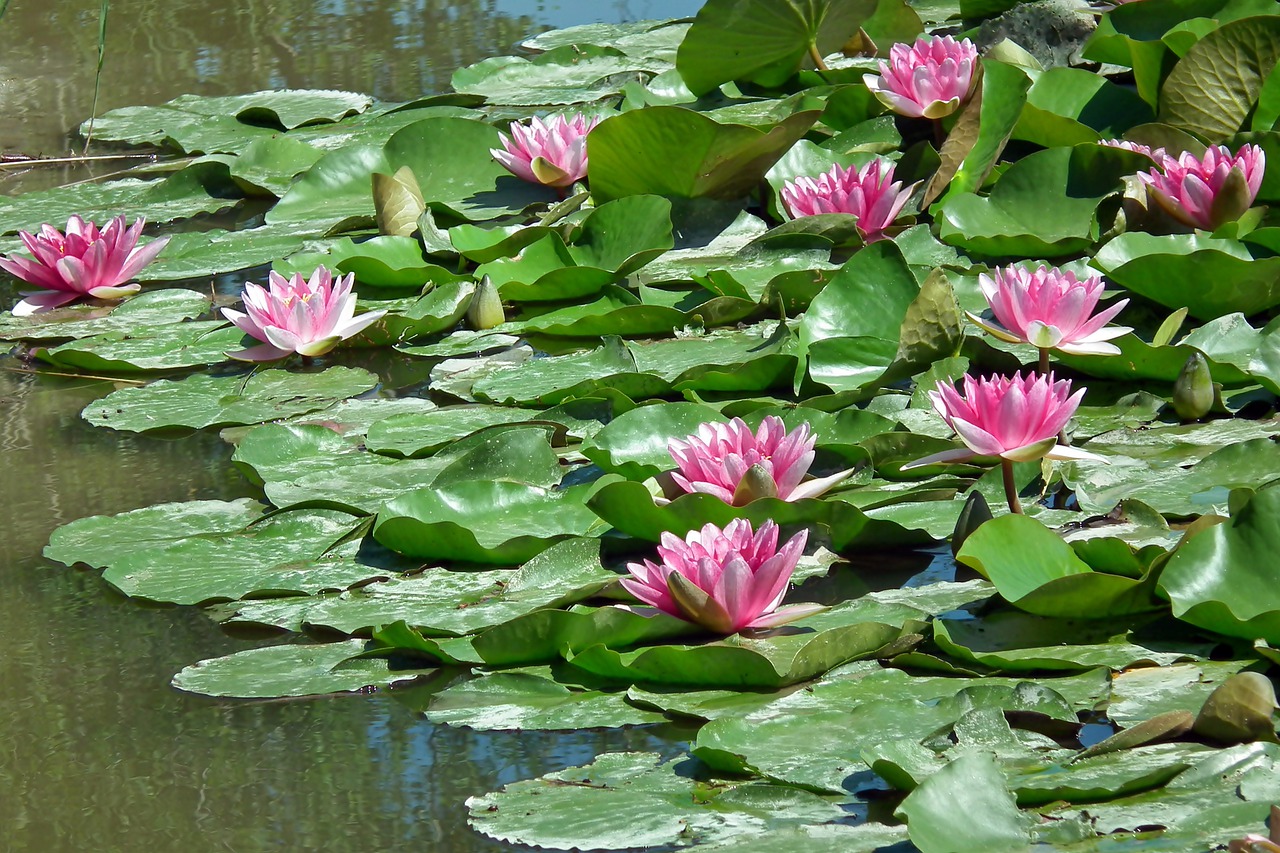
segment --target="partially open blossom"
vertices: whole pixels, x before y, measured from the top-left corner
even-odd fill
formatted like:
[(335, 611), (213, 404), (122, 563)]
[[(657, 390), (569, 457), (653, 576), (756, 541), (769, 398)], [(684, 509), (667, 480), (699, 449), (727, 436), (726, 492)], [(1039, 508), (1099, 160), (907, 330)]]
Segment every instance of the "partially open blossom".
[(831, 170), (816, 177), (797, 177), (794, 182), (786, 182), (781, 192), (781, 197), (791, 215), (799, 217), (830, 213), (852, 214), (857, 218), (856, 227), (867, 243), (885, 238), (884, 231), (898, 216), (910, 197), (915, 185), (903, 189), (902, 182), (894, 182), (894, 163), (878, 158), (867, 163), (860, 169), (842, 167), (837, 164)]
[(124, 284), (155, 258), (168, 242), (168, 237), (159, 238), (141, 247), (136, 246), (146, 220), (141, 217), (131, 226), (126, 227), (124, 216), (117, 216), (101, 229), (78, 216), (72, 216), (67, 223), (65, 234), (47, 223), (42, 226), (39, 234), (20, 231), (20, 239), (34, 258), (11, 257), (0, 259), (0, 268), (21, 280), (46, 290), (23, 294), (25, 298), (12, 309), (13, 315), (24, 316), (54, 308), (86, 296), (108, 300), (119, 299), (139, 291), (140, 284)]
[(896, 44), (891, 47), (888, 61), (880, 61), (881, 75), (866, 74), (863, 78), (865, 85), (889, 108), (904, 116), (937, 119), (953, 113), (968, 96), (973, 86), (975, 65), (978, 61), (978, 51), (967, 38), (957, 43), (952, 36), (935, 36), (930, 38), (921, 37), (912, 45)]
[(778, 610), (808, 537), (803, 529), (778, 549), (778, 526), (769, 519), (754, 533), (750, 521), (735, 518), (722, 530), (711, 523), (688, 533), (684, 539), (665, 531), (657, 550), (662, 563), (646, 560), (626, 566), (632, 577), (621, 580), (621, 585), (638, 599), (666, 613), (697, 624), (718, 634), (731, 634), (747, 628), (773, 627), (822, 610), (821, 605), (798, 605)]
[(1103, 139), (1098, 141), (1098, 144), (1145, 155), (1157, 163), (1162, 162), (1166, 155), (1164, 147), (1154, 149), (1144, 144), (1122, 139)]
[(1250, 144), (1244, 146), (1233, 156), (1225, 146), (1210, 146), (1201, 159), (1186, 151), (1178, 158), (1166, 156), (1158, 162), (1158, 167), (1137, 176), (1147, 188), (1149, 196), (1174, 218), (1186, 225), (1211, 231), (1226, 223), (1238, 219), (1253, 204), (1261, 185), (1265, 171), (1265, 154), (1259, 146)]
[(494, 158), (514, 174), (528, 181), (555, 187), (567, 187), (586, 177), (588, 165), (586, 147), (586, 135), (599, 123), (600, 117), (588, 118), (579, 112), (570, 116), (554, 115), (544, 120), (538, 117), (532, 118), (528, 126), (514, 122), (510, 127), (511, 135), (499, 134), (504, 149), (489, 149)]
[(229, 354), (232, 358), (248, 361), (271, 361), (296, 353), (308, 357), (322, 355), (333, 349), (339, 341), (353, 336), (384, 315), (385, 311), (371, 311), (354, 318), (356, 295), (352, 292), (354, 273), (339, 277), (336, 282), (328, 269), (322, 266), (315, 270), (308, 281), (296, 272), (290, 280), (273, 271), (269, 275), (269, 290), (253, 283), (246, 283), (244, 294), (245, 313), (224, 307), (223, 315), (240, 329), (264, 344)]
[(787, 501), (815, 497), (825, 492), (845, 478), (851, 471), (846, 470), (825, 478), (803, 480), (815, 457), (814, 448), (816, 440), (806, 422), (788, 434), (780, 417), (767, 416), (754, 434), (739, 417), (725, 423), (708, 422), (700, 425), (696, 433), (683, 440), (672, 439), (667, 448), (680, 469), (671, 476), (684, 491), (712, 494), (733, 505), (743, 505), (758, 497), (775, 497)]
[(1012, 266), (994, 269), (992, 275), (981, 274), (977, 281), (998, 323), (992, 323), (970, 313), (971, 320), (996, 338), (1010, 343), (1027, 343), (1042, 349), (1056, 349), (1065, 353), (1081, 355), (1120, 353), (1119, 347), (1106, 342), (1132, 330), (1128, 327), (1106, 326), (1129, 302), (1126, 298), (1096, 314), (1092, 314), (1104, 289), (1100, 276), (1090, 276), (1082, 281), (1072, 272), (1041, 266), (1032, 273), (1024, 267)]
[(940, 382), (935, 390), (928, 392), (935, 410), (958, 435), (967, 447), (944, 451), (909, 463), (904, 469), (939, 463), (964, 461), (977, 456), (998, 457), (1015, 463), (1047, 457), (1060, 460), (1103, 459), (1095, 454), (1058, 443), (1058, 435), (1074, 413), (1084, 393), (1084, 388), (1071, 395), (1070, 380), (1055, 381), (1054, 376), (1030, 373), (1024, 378), (1017, 372), (1012, 378), (999, 376), (979, 379), (966, 375), (963, 379), (963, 394), (950, 382)]

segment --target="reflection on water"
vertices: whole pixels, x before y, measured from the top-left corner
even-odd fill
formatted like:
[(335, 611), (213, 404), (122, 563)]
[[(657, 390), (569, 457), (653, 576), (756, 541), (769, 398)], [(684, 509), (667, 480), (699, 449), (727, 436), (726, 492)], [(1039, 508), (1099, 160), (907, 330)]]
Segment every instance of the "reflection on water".
[[(180, 694), (167, 686), (171, 675), (191, 662), (245, 648), (193, 609), (143, 607), (112, 592), (94, 572), (68, 569), (39, 557), (50, 531), (66, 521), (169, 501), (232, 498), (256, 493), (229, 465), (230, 447), (210, 433), (169, 441), (93, 428), (79, 418), (80, 409), (114, 389), (114, 382), (31, 374), (15, 359), (0, 356), (0, 486), (4, 535), (0, 537), (0, 621), (6, 641), (0, 660), (0, 844), (4, 850), (390, 850), (477, 851), (509, 849), (467, 829), (463, 800), (509, 782), (590, 761), (599, 751), (680, 748), (651, 729), (567, 734), (481, 732), (432, 726), (392, 696), (258, 703), (217, 701)], [(185, 0), (132, 0), (112, 4), (100, 109), (164, 101), (181, 93), (228, 94), (278, 86), (331, 87), (365, 91), (387, 100), (405, 99), (443, 88), (453, 67), (510, 50), (522, 37), (550, 26), (692, 14), (698, 0), (636, 0), (614, 3), (519, 0), (243, 0), (227, 5)], [(53, 153), (66, 150), (65, 133), (90, 111), (99, 4), (85, 0), (12, 0), (1, 22), (0, 150)]]

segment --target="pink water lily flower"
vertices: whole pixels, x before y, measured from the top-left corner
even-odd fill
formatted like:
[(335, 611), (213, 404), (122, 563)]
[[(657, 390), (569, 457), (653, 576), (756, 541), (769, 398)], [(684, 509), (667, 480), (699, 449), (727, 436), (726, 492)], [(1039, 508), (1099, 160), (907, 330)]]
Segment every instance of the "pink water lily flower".
[(1188, 226), (1211, 231), (1228, 222), (1236, 220), (1248, 210), (1258, 194), (1265, 172), (1265, 153), (1258, 145), (1244, 145), (1234, 156), (1225, 146), (1210, 146), (1201, 159), (1186, 151), (1178, 158), (1166, 156), (1158, 162), (1158, 167), (1148, 172), (1139, 173), (1137, 177), (1147, 188), (1149, 196), (1174, 218)]
[(339, 277), (336, 282), (327, 267), (319, 266), (307, 281), (297, 272), (289, 280), (273, 270), (269, 275), (270, 290), (253, 283), (246, 283), (243, 297), (245, 312), (224, 308), (222, 312), (226, 318), (247, 334), (265, 343), (227, 355), (245, 361), (272, 361), (295, 353), (309, 357), (322, 355), (333, 349), (339, 341), (357, 334), (386, 313), (382, 310), (367, 312), (355, 318), (356, 296), (352, 291), (354, 274)]
[(639, 600), (673, 616), (693, 622), (713, 632), (727, 635), (749, 628), (773, 627), (822, 610), (822, 605), (799, 605), (778, 609), (808, 537), (803, 529), (778, 549), (778, 526), (769, 519), (754, 533), (750, 521), (735, 518), (723, 530), (711, 524), (687, 534), (684, 540), (669, 532), (663, 533), (657, 551), (662, 563), (646, 560), (626, 566), (632, 577), (621, 580), (621, 585)]
[(1101, 139), (1097, 144), (1129, 151), (1147, 156), (1155, 162), (1160, 164), (1166, 156), (1165, 148), (1152, 148), (1144, 144), (1127, 140), (1117, 139)]
[(974, 83), (974, 70), (978, 60), (978, 51), (967, 38), (957, 43), (952, 36), (936, 36), (929, 38), (921, 37), (912, 45), (896, 44), (891, 47), (888, 61), (880, 61), (881, 75), (866, 74), (863, 78), (865, 84), (883, 104), (901, 115), (918, 118), (939, 119), (956, 111), (969, 96)]
[(1106, 342), (1133, 330), (1127, 327), (1105, 325), (1129, 303), (1124, 299), (1097, 314), (1093, 314), (1103, 290), (1102, 279), (1095, 275), (1080, 281), (1073, 272), (1042, 266), (1032, 272), (1024, 267), (1012, 266), (994, 269), (992, 275), (980, 274), (978, 282), (997, 322), (991, 323), (969, 312), (970, 320), (997, 338), (1010, 343), (1028, 343), (1043, 350), (1053, 349), (1076, 355), (1119, 354), (1120, 348)]
[(683, 440), (671, 439), (667, 448), (680, 469), (671, 478), (687, 492), (711, 494), (730, 504), (743, 505), (758, 497), (768, 496), (790, 501), (819, 496), (847, 477), (852, 468), (824, 478), (803, 480), (814, 460), (816, 439), (806, 422), (788, 434), (780, 417), (766, 416), (755, 434), (739, 417), (727, 422), (701, 423), (696, 433)]
[(867, 243), (886, 238), (885, 231), (898, 216), (913, 192), (915, 184), (904, 189), (901, 182), (894, 182), (894, 163), (877, 158), (858, 169), (836, 165), (829, 171), (816, 177), (797, 177), (794, 182), (786, 182), (781, 192), (781, 197), (791, 215), (799, 217), (830, 213), (852, 214), (857, 217), (856, 228)]
[(569, 116), (553, 115), (544, 120), (538, 117), (532, 118), (528, 126), (516, 123), (510, 125), (511, 135), (499, 134), (504, 149), (489, 149), (494, 158), (514, 174), (527, 181), (559, 188), (569, 187), (586, 176), (588, 165), (586, 146), (586, 135), (601, 121), (600, 116), (589, 118), (579, 112)]
[(22, 230), (19, 237), (33, 258), (12, 257), (0, 259), (0, 268), (21, 280), (46, 290), (22, 294), (26, 297), (11, 310), (15, 316), (25, 316), (49, 310), (86, 296), (113, 301), (139, 291), (140, 284), (124, 284), (155, 258), (169, 241), (170, 237), (161, 237), (139, 248), (137, 244), (146, 220), (140, 216), (133, 225), (126, 227), (124, 216), (117, 216), (100, 230), (94, 223), (73, 215), (68, 221), (65, 233), (45, 223), (37, 236)]
[(963, 379), (963, 394), (950, 382), (941, 382), (928, 394), (936, 412), (958, 435), (967, 447), (937, 453), (902, 466), (904, 470), (931, 464), (962, 461), (978, 457), (997, 457), (1014, 463), (1043, 458), (1063, 460), (1103, 460), (1099, 455), (1058, 443), (1058, 435), (1075, 412), (1086, 390), (1081, 389), (1072, 395), (1070, 380), (1055, 381), (1053, 374), (1030, 373), (1024, 378), (1019, 371), (1012, 378), (1000, 376), (977, 379), (967, 375)]

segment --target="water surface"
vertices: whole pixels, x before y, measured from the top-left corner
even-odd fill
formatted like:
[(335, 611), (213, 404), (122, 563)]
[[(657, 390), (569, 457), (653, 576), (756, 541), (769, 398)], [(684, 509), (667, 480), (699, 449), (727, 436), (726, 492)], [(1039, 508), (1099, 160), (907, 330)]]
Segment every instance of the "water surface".
[[(481, 733), (431, 725), (415, 712), (412, 694), (256, 703), (219, 701), (178, 693), (167, 683), (185, 665), (257, 644), (231, 638), (194, 608), (143, 607), (114, 593), (94, 572), (69, 569), (39, 556), (51, 530), (68, 521), (170, 501), (228, 499), (257, 493), (229, 464), (231, 448), (210, 431), (174, 441), (93, 428), (79, 418), (80, 409), (117, 387), (117, 382), (37, 373), (16, 358), (0, 356), (0, 521), (0, 623), (5, 641), (0, 670), (0, 849), (54, 851), (438, 850), (462, 853), (510, 849), (467, 829), (463, 801), (512, 781), (588, 762), (601, 751), (658, 748), (671, 753), (682, 746), (668, 731), (648, 729), (572, 733)], [(397, 101), (442, 89), (456, 66), (506, 52), (522, 38), (551, 26), (691, 14), (697, 0), (638, 0), (624, 3), (400, 0), (245, 0), (222, 4), (184, 0), (132, 0), (112, 4), (99, 109), (161, 102), (184, 92), (218, 95), (282, 86), (349, 89)], [(53, 154), (69, 149), (68, 131), (90, 112), (99, 5), (88, 0), (12, 0), (1, 22), (0, 151)], [(0, 282), (0, 304), (11, 304), (12, 288)], [(0, 193), (21, 184), (0, 176)]]

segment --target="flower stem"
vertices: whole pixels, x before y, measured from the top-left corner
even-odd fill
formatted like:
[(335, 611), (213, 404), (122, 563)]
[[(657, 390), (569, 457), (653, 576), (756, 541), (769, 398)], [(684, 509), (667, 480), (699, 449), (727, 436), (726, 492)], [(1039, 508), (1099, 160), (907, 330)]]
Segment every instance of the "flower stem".
[(810, 42), (809, 47), (809, 54), (814, 63), (817, 70), (825, 72), (830, 70), (824, 61), (822, 56), (817, 48), (816, 42)]
[(1017, 493), (1017, 489), (1014, 478), (1014, 465), (1012, 461), (1003, 459), (1001, 461), (1003, 480), (1007, 502), (1011, 512), (1017, 514), (1024, 514)]
[(936, 147), (938, 151), (941, 151), (945, 144), (947, 138), (947, 134), (941, 119), (933, 119), (932, 122)]
[(1050, 371), (1050, 350), (1047, 348), (1039, 348), (1038, 372), (1042, 375), (1047, 376)]

